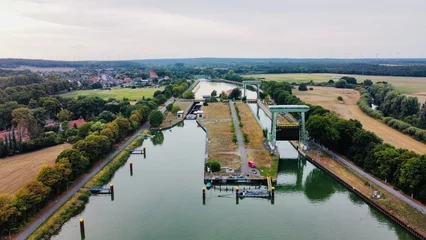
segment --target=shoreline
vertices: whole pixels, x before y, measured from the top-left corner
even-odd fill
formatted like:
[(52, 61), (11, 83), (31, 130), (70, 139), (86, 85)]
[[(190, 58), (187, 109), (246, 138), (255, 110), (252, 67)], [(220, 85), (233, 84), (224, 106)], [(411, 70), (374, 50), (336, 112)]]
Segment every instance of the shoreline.
[[(328, 174), (336, 180), (342, 184), (350, 191), (354, 193), (361, 198), (368, 204), (378, 210), (385, 215), (402, 227), (418, 238), (424, 240), (426, 240), (426, 236), (410, 226), (410, 225), (402, 220), (397, 216), (390, 211), (387, 210), (378, 203), (370, 199), (371, 198), (360, 190), (353, 186), (341, 176), (339, 176), (319, 161), (314, 160), (311, 156), (301, 150), (294, 142), (290, 141), (291, 145), (303, 156), (312, 164), (316, 167), (320, 169)], [(349, 173), (360, 181), (359, 177), (354, 175), (353, 173)], [(390, 195), (392, 193), (385, 192)]]

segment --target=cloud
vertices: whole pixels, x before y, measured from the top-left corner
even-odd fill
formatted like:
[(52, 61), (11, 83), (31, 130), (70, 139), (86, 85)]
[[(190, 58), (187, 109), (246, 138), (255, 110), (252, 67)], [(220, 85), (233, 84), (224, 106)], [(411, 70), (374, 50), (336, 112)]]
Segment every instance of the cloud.
[(211, 1), (187, 0), (148, 1), (140, 0), (77, 0), (69, 1), (47, 0), (0, 0), (0, 44), (8, 47), (0, 52), (0, 57), (19, 57), (46, 58), (57, 56), (61, 59), (95, 59), (109, 58), (117, 59), (169, 57), (318, 57), (343, 57), (346, 52), (350, 56), (359, 56), (362, 51), (364, 57), (374, 57), (376, 52), (381, 52), (381, 56), (393, 57), (397, 51), (403, 56), (420, 57), (426, 55), (426, 33), (420, 30), (426, 28), (426, 16), (421, 12), (426, 6), (426, 2), (419, 0), (408, 0), (403, 3), (395, 0), (381, 1), (361, 0), (357, 1), (333, 0), (316, 1), (312, 0), (296, 1), (283, 0), (269, 1), (240, 0), (230, 1), (221, 0)]

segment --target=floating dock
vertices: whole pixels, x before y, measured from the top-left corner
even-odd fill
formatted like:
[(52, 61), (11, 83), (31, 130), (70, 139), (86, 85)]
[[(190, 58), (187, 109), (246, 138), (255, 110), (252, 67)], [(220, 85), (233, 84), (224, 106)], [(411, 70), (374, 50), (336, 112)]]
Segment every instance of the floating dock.
[(96, 187), (90, 187), (89, 189), (91, 193), (96, 194), (112, 194), (111, 190), (110, 188)]

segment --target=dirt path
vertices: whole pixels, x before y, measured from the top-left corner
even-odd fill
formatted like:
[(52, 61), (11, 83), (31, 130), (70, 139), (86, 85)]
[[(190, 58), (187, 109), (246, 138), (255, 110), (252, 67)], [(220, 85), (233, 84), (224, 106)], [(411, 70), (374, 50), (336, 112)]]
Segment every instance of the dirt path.
[[(342, 117), (346, 119), (354, 119), (359, 120), (362, 124), (364, 129), (373, 132), (386, 142), (398, 148), (405, 148), (421, 154), (426, 154), (426, 145), (398, 131), (375, 119), (370, 117), (360, 110), (357, 104), (357, 102), (360, 96), (358, 91), (349, 89), (340, 89), (328, 87), (314, 87), (314, 90), (310, 91), (302, 91), (294, 90), (292, 93), (307, 103), (318, 105), (335, 112)], [(342, 96), (345, 102), (342, 102), (337, 100), (337, 96)]]
[(38, 173), (40, 169), (43, 165), (53, 165), (58, 155), (65, 149), (71, 148), (71, 144), (64, 143), (66, 144), (62, 144), (29, 153), (21, 154), (10, 157), (4, 159), (0, 159), (0, 193), (6, 193), (13, 194), (28, 182), (34, 180)]

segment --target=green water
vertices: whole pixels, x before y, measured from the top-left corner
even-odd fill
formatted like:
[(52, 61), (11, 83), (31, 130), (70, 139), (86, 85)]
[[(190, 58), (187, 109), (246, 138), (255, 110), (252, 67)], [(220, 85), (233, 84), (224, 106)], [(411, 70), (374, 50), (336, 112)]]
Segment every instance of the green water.
[(299, 156), (295, 150), (287, 143), (280, 143), (280, 152), (284, 159), (280, 159), (276, 193), (274, 204), (268, 199), (242, 199), (236, 204), (234, 193), (215, 190), (208, 190), (205, 206), (202, 201), (203, 173), (203, 165), (205, 141), (205, 133), (197, 126), (195, 121), (185, 121), (183, 126), (164, 131), (163, 138), (158, 138), (155, 144), (150, 140), (146, 140), (143, 145), (147, 148), (147, 159), (139, 155), (132, 155), (128, 161), (133, 163), (133, 177), (130, 173), (128, 164), (117, 171), (111, 182), (115, 187), (114, 202), (108, 195), (100, 196), (92, 196), (84, 211), (64, 225), (60, 233), (52, 239), (80, 239), (78, 218), (85, 218), (86, 239), (245, 239), (290, 239), (294, 240), (319, 239), (327, 240), (332, 239), (415, 239), (411, 234), (368, 205), (329, 176)]

